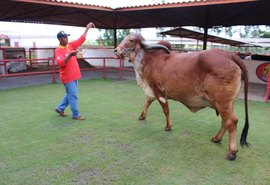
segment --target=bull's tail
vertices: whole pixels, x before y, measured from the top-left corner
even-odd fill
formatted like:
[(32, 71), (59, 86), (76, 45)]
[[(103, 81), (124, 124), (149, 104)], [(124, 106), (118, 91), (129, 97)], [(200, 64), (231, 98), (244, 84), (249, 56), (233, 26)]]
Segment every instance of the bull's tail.
[(249, 126), (248, 109), (248, 71), (246, 66), (242, 60), (237, 55), (233, 55), (233, 61), (241, 68), (243, 81), (244, 81), (244, 92), (245, 110), (245, 124), (241, 134), (240, 143), (242, 147), (245, 146), (249, 146), (249, 143), (247, 142), (247, 138)]

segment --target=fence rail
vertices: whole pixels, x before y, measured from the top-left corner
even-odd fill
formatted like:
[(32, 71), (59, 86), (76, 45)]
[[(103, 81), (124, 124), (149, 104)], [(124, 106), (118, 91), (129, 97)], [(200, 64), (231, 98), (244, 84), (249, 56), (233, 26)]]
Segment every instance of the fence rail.
[[(59, 72), (59, 71), (58, 67), (54, 58), (48, 57), (50, 58), (39, 58), (17, 59), (8, 59), (0, 60), (0, 78), (19, 76), (33, 75), (52, 74), (52, 83), (56, 83), (56, 76)], [(87, 67), (81, 68), (82, 71), (86, 71), (103, 70), (103, 78), (106, 78), (106, 71), (109, 70), (118, 70), (119, 72), (119, 79), (122, 80), (123, 76), (123, 71), (127, 71), (134, 72), (134, 70), (126, 67), (124, 65), (124, 61), (125, 60), (112, 57), (87, 57), (83, 58), (78, 58), (78, 59), (99, 61), (100, 65), (95, 66), (90, 68)], [(11, 62), (16, 63), (21, 62), (25, 63), (27, 67), (27, 69), (26, 70), (14, 73), (15, 72), (9, 72), (9, 69), (7, 68), (7, 64)], [(33, 71), (33, 65), (37, 66), (38, 67), (42, 67), (46, 66), (47, 68), (46, 70), (42, 71)], [(115, 61), (119, 62), (119, 66), (114, 66), (108, 65), (111, 61)]]

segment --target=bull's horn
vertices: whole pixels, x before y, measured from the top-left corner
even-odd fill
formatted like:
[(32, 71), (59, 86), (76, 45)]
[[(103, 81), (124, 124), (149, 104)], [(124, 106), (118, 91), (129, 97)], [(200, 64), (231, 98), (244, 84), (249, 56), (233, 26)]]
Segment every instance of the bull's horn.
[(157, 45), (149, 45), (145, 47), (146, 50), (161, 49), (162, 49), (169, 54), (170, 54), (170, 50), (165, 46), (164, 45), (160, 45), (156, 44)]

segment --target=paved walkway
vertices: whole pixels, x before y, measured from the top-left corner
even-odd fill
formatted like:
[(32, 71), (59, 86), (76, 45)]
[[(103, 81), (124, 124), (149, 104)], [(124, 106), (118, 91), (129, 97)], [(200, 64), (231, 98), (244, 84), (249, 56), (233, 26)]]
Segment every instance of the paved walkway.
[[(15, 77), (0, 78), (0, 90), (26, 86), (35, 85), (47, 84), (52, 83), (52, 74), (46, 74), (44, 75), (31, 75), (27, 76)], [(259, 101), (264, 102), (264, 98), (266, 86), (266, 84), (256, 84), (250, 83), (249, 86), (248, 99), (251, 100)], [(103, 71), (101, 70), (98, 70), (94, 71), (83, 71), (82, 74), (82, 79), (101, 78), (103, 77)], [(120, 72), (116, 70), (107, 70), (106, 73), (106, 78), (116, 80), (120, 80)], [(135, 76), (134, 72), (127, 71), (123, 71), (122, 75), (122, 79), (125, 80), (135, 80)], [(241, 92), (239, 96), (239, 98), (243, 99), (244, 95), (243, 94), (243, 90), (241, 90)], [(57, 73), (57, 83), (60, 83), (59, 76)]]
[[(267, 84), (261, 84), (249, 83), (248, 95), (248, 99), (251, 100), (263, 102), (265, 101), (265, 92)], [(243, 99), (244, 98), (243, 87), (239, 95), (239, 98)]]
[[(52, 74), (42, 74), (40, 75), (32, 75), (16, 77), (12, 77), (0, 78), (0, 90), (3, 89), (7, 89), (26, 86), (35, 85), (47, 84), (52, 83)], [(82, 79), (101, 78), (103, 78), (103, 74), (104, 75), (102, 70), (97, 70), (93, 71), (82, 71)], [(120, 80), (120, 72), (116, 70), (106, 70), (106, 78), (110, 79), (119, 80)], [(123, 71), (122, 75), (122, 79), (125, 80), (135, 80), (135, 76), (134, 72), (127, 71)], [(58, 83), (60, 83), (59, 74), (57, 74), (56, 81)]]

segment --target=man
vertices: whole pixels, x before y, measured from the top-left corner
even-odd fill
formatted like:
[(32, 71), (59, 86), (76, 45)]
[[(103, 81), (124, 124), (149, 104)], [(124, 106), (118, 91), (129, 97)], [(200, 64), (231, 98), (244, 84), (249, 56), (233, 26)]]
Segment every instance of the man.
[(80, 115), (78, 108), (78, 81), (81, 77), (81, 74), (76, 55), (78, 51), (76, 49), (83, 44), (86, 39), (86, 36), (90, 28), (95, 28), (95, 26), (92, 22), (88, 23), (84, 32), (80, 38), (72, 42), (68, 43), (68, 38), (69, 34), (67, 34), (63, 31), (61, 31), (56, 35), (59, 41), (59, 45), (55, 51), (55, 59), (60, 68), (60, 78), (65, 87), (66, 94), (64, 96), (62, 100), (55, 110), (61, 117), (68, 116), (64, 112), (65, 108), (69, 105), (72, 112), (72, 118), (76, 120), (85, 120), (86, 118)]

